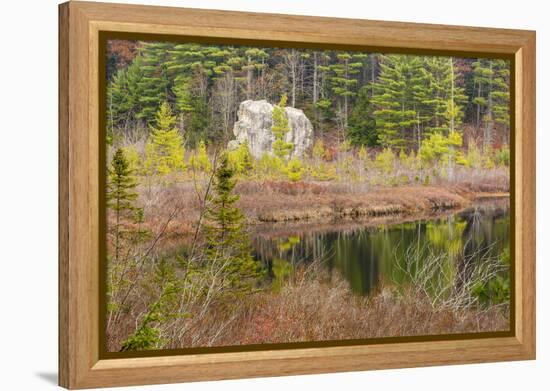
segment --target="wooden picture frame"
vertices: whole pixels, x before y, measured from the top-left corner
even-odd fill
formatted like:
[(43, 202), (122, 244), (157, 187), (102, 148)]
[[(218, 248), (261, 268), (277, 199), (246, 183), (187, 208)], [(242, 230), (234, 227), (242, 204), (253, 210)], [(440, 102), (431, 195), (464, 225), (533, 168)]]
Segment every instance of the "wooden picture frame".
[[(300, 374), (535, 359), (535, 32), (531, 31), (281, 15), (70, 1), (59, 6), (59, 367), (59, 385), (70, 389)], [(356, 345), (124, 358), (102, 358), (99, 351), (100, 318), (99, 301), (99, 180), (100, 176), (99, 117), (99, 80), (101, 72), (98, 66), (100, 34), (104, 31), (231, 40), (250, 40), (301, 45), (331, 45), (337, 47), (357, 47), (430, 53), (449, 52), (506, 55), (513, 60), (514, 67), (512, 92), (516, 110), (511, 115), (515, 153), (511, 186), (514, 196), (511, 210), (515, 223), (512, 248), (514, 252), (513, 331), (507, 336), (467, 339), (434, 339)]]

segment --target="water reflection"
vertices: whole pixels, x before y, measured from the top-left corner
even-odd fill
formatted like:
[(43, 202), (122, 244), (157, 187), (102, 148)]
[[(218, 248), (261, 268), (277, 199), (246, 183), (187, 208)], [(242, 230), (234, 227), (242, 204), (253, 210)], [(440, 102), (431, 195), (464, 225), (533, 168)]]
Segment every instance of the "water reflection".
[[(264, 235), (253, 237), (255, 256), (267, 266), (270, 275), (275, 281), (297, 265), (318, 259), (322, 259), (332, 273), (338, 272), (348, 280), (354, 293), (367, 294), (382, 281), (405, 283), (408, 277), (398, 266), (408, 251), (415, 248), (435, 254), (445, 255), (444, 274), (448, 274), (449, 280), (453, 280), (456, 273), (469, 273), (473, 265), (483, 256), (499, 257), (509, 248), (510, 234), (509, 210), (507, 204), (492, 204), (478, 205), (459, 213), (441, 218), (374, 227), (342, 230), (320, 233), (302, 232), (284, 237), (271, 238)], [(455, 278), (459, 282), (465, 278)]]

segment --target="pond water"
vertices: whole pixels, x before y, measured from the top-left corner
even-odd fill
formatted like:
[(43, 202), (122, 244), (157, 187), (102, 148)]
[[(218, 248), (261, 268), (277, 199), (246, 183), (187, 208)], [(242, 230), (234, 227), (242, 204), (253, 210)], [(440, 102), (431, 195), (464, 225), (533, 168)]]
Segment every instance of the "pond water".
[[(401, 267), (403, 261), (412, 254), (432, 254), (427, 260), (439, 255), (444, 258), (443, 265), (450, 273), (455, 273), (473, 263), (480, 261), (481, 257), (507, 257), (510, 241), (510, 223), (508, 201), (479, 204), (465, 210), (442, 217), (396, 224), (338, 229), (338, 223), (334, 223), (334, 229), (321, 232), (309, 232), (305, 228), (291, 235), (271, 237), (265, 234), (253, 236), (253, 245), (256, 258), (267, 266), (271, 278), (275, 279), (283, 273), (287, 273), (300, 265), (320, 260), (331, 273), (338, 273), (346, 279), (355, 293), (365, 295), (378, 286), (381, 282), (398, 283), (405, 283), (410, 276)], [(423, 257), (416, 257), (422, 262)]]

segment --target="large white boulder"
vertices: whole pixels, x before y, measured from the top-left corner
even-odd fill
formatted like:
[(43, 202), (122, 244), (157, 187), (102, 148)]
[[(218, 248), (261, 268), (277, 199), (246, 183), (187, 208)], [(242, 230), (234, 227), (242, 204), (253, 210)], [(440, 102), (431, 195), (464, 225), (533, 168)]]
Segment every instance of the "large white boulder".
[[(238, 120), (234, 125), (233, 131), (236, 139), (229, 142), (228, 148), (235, 148), (242, 143), (247, 142), (251, 153), (255, 158), (260, 158), (265, 153), (272, 153), (272, 144), (275, 138), (271, 130), (273, 105), (265, 100), (254, 101), (252, 100), (246, 100), (241, 103), (237, 112)], [(311, 123), (302, 110), (290, 107), (286, 107), (285, 109), (289, 124), (290, 131), (285, 134), (285, 141), (293, 144), (294, 147), (291, 153), (291, 157), (302, 157), (313, 144), (313, 129)]]

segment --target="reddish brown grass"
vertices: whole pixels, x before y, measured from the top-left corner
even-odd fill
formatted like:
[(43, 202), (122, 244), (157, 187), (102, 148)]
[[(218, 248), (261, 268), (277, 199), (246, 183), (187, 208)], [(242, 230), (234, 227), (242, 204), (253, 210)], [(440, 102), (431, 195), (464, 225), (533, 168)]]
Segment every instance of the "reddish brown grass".
[[(327, 278), (303, 279), (293, 283), (287, 283), (279, 293), (263, 292), (249, 297), (241, 305), (233, 319), (216, 338), (201, 338), (201, 340), (209, 340), (213, 346), (300, 342), (390, 337), (482, 332), (507, 330), (509, 326), (508, 319), (503, 310), (498, 308), (486, 310), (474, 309), (445, 309), (433, 308), (426, 298), (412, 290), (406, 294), (398, 294), (388, 287), (367, 298), (353, 295), (347, 283), (334, 275), (330, 282)], [(219, 324), (221, 320), (218, 314), (203, 325), (202, 332), (207, 333), (210, 324)], [(191, 339), (187, 338), (177, 342), (180, 347), (196, 346)]]

